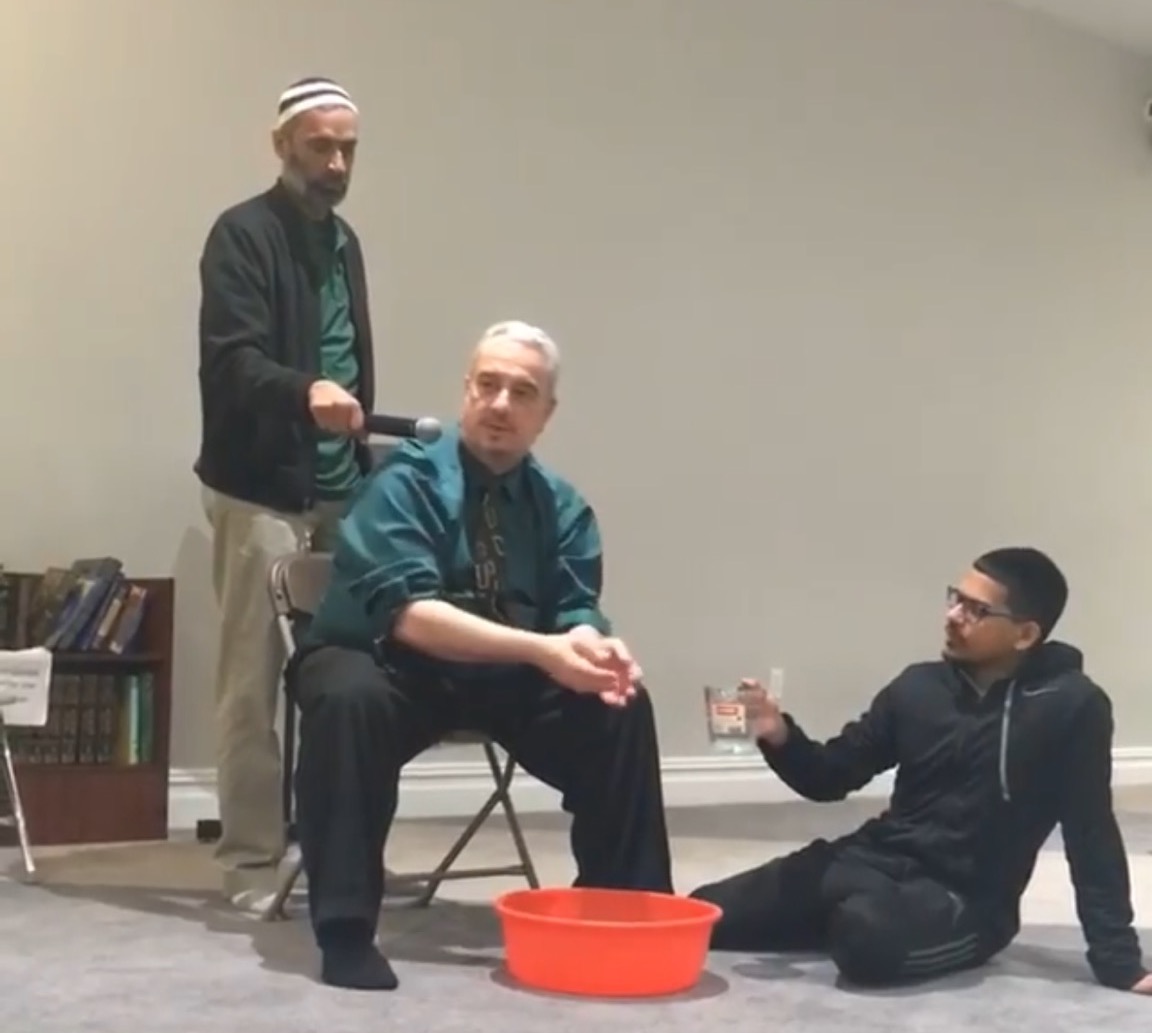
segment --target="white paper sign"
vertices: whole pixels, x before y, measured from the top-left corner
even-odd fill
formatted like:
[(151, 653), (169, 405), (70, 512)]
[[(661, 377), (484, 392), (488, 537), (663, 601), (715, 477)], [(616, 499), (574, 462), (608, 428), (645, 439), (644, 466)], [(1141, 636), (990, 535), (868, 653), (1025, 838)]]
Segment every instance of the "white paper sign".
[(43, 727), (47, 724), (52, 666), (52, 653), (44, 647), (20, 650), (0, 650), (0, 710), (7, 725), (14, 727)]

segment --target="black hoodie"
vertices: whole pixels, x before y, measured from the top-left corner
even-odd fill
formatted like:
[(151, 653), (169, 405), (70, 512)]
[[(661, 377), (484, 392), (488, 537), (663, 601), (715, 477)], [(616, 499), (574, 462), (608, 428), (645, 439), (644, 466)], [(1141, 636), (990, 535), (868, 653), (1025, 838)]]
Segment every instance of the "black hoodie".
[[(318, 500), (314, 482), (317, 428), (308, 406), (309, 387), (321, 377), (321, 269), (309, 244), (308, 222), (282, 183), (228, 208), (215, 220), (207, 236), (199, 265), (201, 288), (199, 332), (202, 435), (195, 471), (204, 484), (219, 492), (261, 506), (288, 512), (309, 511)], [(334, 216), (347, 241), (342, 255), (348, 282), (359, 369), (356, 394), (365, 413), (372, 411), (375, 395), (373, 347), (364, 259), (358, 237), (346, 221)], [(356, 444), (361, 469), (366, 472), (372, 463), (365, 445)]]
[(1074, 886), (1077, 910), (1088, 947), (1088, 961), (1100, 984), (1127, 990), (1145, 974), (1133, 921), (1127, 860), (1111, 797), (1112, 706), (1108, 695), (1083, 672), (1081, 652), (1061, 642), (1040, 646), (1013, 677), (980, 694), (959, 666), (944, 660), (911, 665), (877, 695), (867, 711), (824, 744), (810, 740), (788, 714), (789, 737), (781, 748), (760, 747), (771, 769), (797, 793), (817, 802), (839, 800), (868, 783), (877, 774), (896, 767), (895, 785), (888, 808), (851, 837), (877, 849), (891, 850), (916, 862), (923, 872), (966, 896), (1004, 945), (1020, 931), (1019, 902), (1032, 875), (1039, 850), (1059, 824)]

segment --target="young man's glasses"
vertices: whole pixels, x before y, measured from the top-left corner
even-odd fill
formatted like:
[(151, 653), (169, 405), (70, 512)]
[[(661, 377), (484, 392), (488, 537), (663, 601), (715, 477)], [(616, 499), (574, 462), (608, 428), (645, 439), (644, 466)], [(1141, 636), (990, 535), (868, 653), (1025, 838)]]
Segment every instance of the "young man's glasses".
[(951, 586), (947, 590), (946, 598), (948, 611), (959, 610), (963, 617), (968, 621), (976, 623), (989, 618), (997, 617), (1012, 620), (1016, 620), (1016, 615), (1007, 609), (994, 606), (966, 595), (956, 588)]

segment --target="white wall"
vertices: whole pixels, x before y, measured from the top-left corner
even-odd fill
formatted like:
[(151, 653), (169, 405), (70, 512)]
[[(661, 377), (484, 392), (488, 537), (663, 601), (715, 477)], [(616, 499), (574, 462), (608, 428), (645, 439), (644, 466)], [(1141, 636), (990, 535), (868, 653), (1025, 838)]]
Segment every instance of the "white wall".
[(1116, 699), (1121, 746), (1152, 744), (1146, 604), (1152, 579), (1152, 478), (1148, 474), (1152, 370), (1152, 152), (1140, 116), (1152, 67), (1027, 14), (963, 0), (678, 0), (461, 0), (173, 2), (6, 0), (0, 81), (9, 145), (0, 176), (6, 246), (0, 255), (1, 410), (7, 415), (0, 559), (29, 569), (95, 552), (119, 552), (135, 573), (179, 576), (174, 764), (195, 770), (211, 765), (210, 701), (214, 638), (205, 531), (191, 469), (197, 439), (195, 266), (205, 229), (221, 207), (264, 187), (275, 173), (267, 132), (279, 88), (306, 73), (339, 76), (362, 104), (364, 141), (348, 211), (368, 248), (384, 407), (453, 415), (467, 346), (488, 321), (516, 314), (550, 327), (566, 349), (562, 407), (543, 448), (598, 504), (607, 540), (610, 608), (634, 643), (659, 696), (664, 752), (677, 759), (705, 753), (700, 684), (783, 664), (790, 702), (815, 732), (832, 731), (905, 662), (936, 652), (943, 587), (984, 547), (1022, 541), (1049, 548), (1069, 572), (1074, 594), (1065, 627)]

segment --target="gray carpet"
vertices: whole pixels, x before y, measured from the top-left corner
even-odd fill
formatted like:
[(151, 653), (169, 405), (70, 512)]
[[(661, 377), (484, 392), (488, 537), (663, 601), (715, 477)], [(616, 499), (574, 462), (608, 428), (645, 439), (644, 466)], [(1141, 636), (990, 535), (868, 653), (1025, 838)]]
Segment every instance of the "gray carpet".
[[(43, 884), (31, 886), (0, 878), (0, 978), (5, 1030), (28, 1033), (140, 1029), (149, 1033), (297, 1033), (357, 1033), (378, 1028), (473, 1032), (492, 1022), (506, 1031), (565, 1030), (587, 1023), (601, 1030), (685, 1029), (696, 1025), (801, 1027), (810, 1033), (979, 1030), (1007, 1033), (1027, 1028), (1145, 1030), (1152, 1022), (1152, 999), (1100, 989), (1089, 980), (1058, 843), (1052, 843), (1038, 868), (1030, 920), (1018, 942), (984, 971), (899, 992), (861, 992), (838, 986), (831, 965), (821, 958), (712, 956), (699, 987), (679, 999), (632, 1002), (570, 1000), (529, 992), (512, 985), (502, 971), (499, 930), (487, 899), (513, 882), (477, 882), (453, 886), (449, 898), (422, 912), (391, 902), (381, 920), (381, 940), (402, 980), (394, 994), (358, 994), (329, 990), (315, 980), (315, 958), (306, 919), (299, 909), (290, 921), (267, 925), (230, 914), (217, 902), (208, 851), (194, 844), (107, 851), (71, 851), (62, 859), (45, 858)], [(746, 865), (817, 833), (842, 831), (854, 812), (801, 805), (673, 813), (678, 875), (688, 884)], [(547, 882), (568, 878), (564, 821), (542, 816), (531, 821), (530, 842)], [(1145, 887), (1152, 872), (1152, 814), (1134, 811), (1123, 816), (1135, 872)], [(437, 851), (455, 829), (450, 824), (409, 822), (396, 833), (405, 853)], [(479, 853), (506, 854), (506, 841), (497, 822), (474, 848)]]

